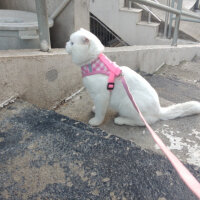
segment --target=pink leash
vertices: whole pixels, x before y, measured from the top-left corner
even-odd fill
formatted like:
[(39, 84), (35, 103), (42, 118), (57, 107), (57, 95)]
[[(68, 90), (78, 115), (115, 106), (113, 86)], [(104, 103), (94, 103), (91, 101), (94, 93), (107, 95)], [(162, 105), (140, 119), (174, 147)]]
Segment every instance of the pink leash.
[[(123, 75), (120, 77), (123, 85), (133, 105), (139, 114), (142, 120), (146, 126), (148, 130), (152, 136), (154, 140), (159, 146), (163, 152), (169, 160), (183, 181), (194, 194), (200, 199), (200, 184), (197, 180), (181, 162), (166, 146), (159, 137), (153, 130), (150, 126), (146, 121), (138, 107), (134, 100), (132, 95), (131, 94), (125, 79)], [(115, 76), (120, 76), (121, 74), (121, 70), (120, 68), (115, 66), (104, 54), (99, 54), (99, 59), (106, 65), (110, 72), (109, 78), (108, 81), (108, 85), (107, 89), (111, 91), (114, 87), (114, 82)]]
[(167, 157), (178, 173), (181, 178), (185, 183), (198, 198), (200, 199), (200, 184), (197, 180), (189, 171), (179, 160), (165, 145), (162, 141), (146, 121), (138, 107), (135, 102), (130, 92), (127, 84), (124, 77), (122, 75), (121, 80), (123, 85), (133, 105), (139, 114), (142, 120), (151, 134), (154, 140), (159, 146), (163, 152)]

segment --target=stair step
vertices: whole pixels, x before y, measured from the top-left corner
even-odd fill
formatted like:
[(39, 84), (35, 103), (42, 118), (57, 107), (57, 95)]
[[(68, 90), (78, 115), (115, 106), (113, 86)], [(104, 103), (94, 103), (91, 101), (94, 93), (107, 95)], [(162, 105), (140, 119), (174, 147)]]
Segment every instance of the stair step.
[(125, 24), (127, 24), (127, 21), (131, 22), (135, 24), (136, 24), (141, 21), (142, 11), (142, 9), (133, 8), (129, 9), (130, 8), (122, 7), (124, 8), (120, 8), (118, 11), (119, 15), (121, 21), (124, 21)]
[(124, 8), (120, 8), (119, 11), (126, 12), (139, 13), (139, 15), (142, 11), (142, 9), (133, 8), (129, 8), (123, 7)]
[(138, 35), (138, 40), (136, 41), (136, 45), (142, 45), (140, 44), (147, 45), (151, 45), (155, 43), (155, 39), (157, 36), (158, 35), (159, 23), (150, 23), (143, 21), (139, 22), (138, 21), (136, 28), (136, 35)]
[(161, 24), (158, 23), (152, 22), (149, 23), (145, 21), (141, 21), (137, 23), (137, 25), (146, 26), (153, 27), (157, 27)]
[(125, 45), (122, 43), (122, 42), (115, 38), (115, 39), (112, 40), (107, 43), (109, 43), (109, 47), (120, 47)]

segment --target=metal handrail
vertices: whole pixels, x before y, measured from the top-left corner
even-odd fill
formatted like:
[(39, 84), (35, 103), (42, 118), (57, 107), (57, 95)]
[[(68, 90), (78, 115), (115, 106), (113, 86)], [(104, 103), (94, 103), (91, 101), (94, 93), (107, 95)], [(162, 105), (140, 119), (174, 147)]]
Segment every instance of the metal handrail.
[(110, 31), (109, 28), (108, 28), (97, 18), (91, 15), (90, 14), (90, 18), (94, 20), (100, 24), (108, 33), (109, 31), (109, 35), (110, 34), (116, 38), (120, 43), (126, 46), (129, 46), (129, 44), (124, 41), (117, 35), (113, 32)]
[[(177, 18), (172, 16), (174, 15), (171, 13), (170, 14), (170, 19), (169, 23), (168, 38), (172, 37), (171, 36), (172, 28), (172, 21), (176, 19)], [(200, 18), (198, 19), (194, 19), (189, 17), (185, 17), (181, 16), (180, 19), (182, 21), (186, 21), (191, 22), (200, 23)], [(174, 7), (175, 5), (175, 0), (172, 0), (171, 5), (171, 7)], [(199, 3), (199, 0), (195, 3), (194, 10), (196, 5), (197, 4)], [(179, 4), (180, 6), (180, 3)]]
[(174, 8), (172, 8), (168, 6), (162, 4), (158, 4), (152, 1), (148, 0), (131, 0), (129, 1), (140, 3), (138, 4), (142, 4), (152, 7), (157, 8), (161, 10), (170, 12), (177, 15), (182, 15), (187, 16), (193, 18), (200, 19), (200, 17), (197, 15), (187, 12), (183, 10), (178, 10)]
[[(156, 18), (158, 22), (159, 22), (163, 21), (154, 13), (146, 6), (138, 4), (140, 3), (135, 3), (136, 5), (145, 10), (149, 13), (151, 14), (149, 15), (152, 15)], [(148, 21), (149, 21), (149, 20), (148, 19)]]
[(35, 0), (37, 14), (38, 22), (38, 27), (40, 43), (40, 50), (46, 52), (50, 50), (51, 48), (50, 36), (49, 29), (48, 20), (47, 11), (46, 0), (40, 1), (42, 0)]
[(173, 46), (175, 46), (177, 45), (177, 41), (179, 28), (180, 20), (181, 20), (181, 16), (185, 16), (196, 19), (200, 20), (200, 16), (187, 12), (183, 10), (182, 9), (182, 1), (184, 0), (178, 0), (178, 5), (177, 9), (173, 8), (170, 7), (162, 4), (159, 4), (149, 0), (129, 0), (134, 3), (136, 2), (140, 4), (142, 4), (159, 9), (165, 11), (175, 14), (176, 14), (176, 18), (175, 25), (174, 33), (172, 43)]
[[(156, 14), (151, 11), (151, 7), (150, 9), (146, 6), (144, 6), (148, 9), (147, 12), (149, 9), (148, 16), (148, 22), (149, 24), (151, 20), (151, 16), (152, 14), (159, 22), (160, 23), (162, 21)], [(152, 0), (158, 4), (161, 4), (157, 1), (159, 0)], [(160, 20), (158, 20), (158, 19), (159, 19)]]
[(194, 6), (194, 8), (196, 11), (199, 7), (200, 1), (198, 0), (197, 0)]
[[(38, 22), (38, 26), (40, 42), (40, 50), (43, 51), (49, 51), (51, 48), (50, 36), (48, 23), (47, 8), (46, 4), (46, 0), (35, 0), (37, 14)], [(54, 20), (62, 11), (71, 1), (72, 0), (63, 0), (62, 2), (55, 11), (51, 14), (50, 19)]]
[[(166, 12), (165, 18), (164, 29), (164, 34), (163, 35), (165, 39), (167, 36), (167, 30), (169, 18), (169, 12)], [(167, 0), (167, 6), (170, 6), (170, 0)]]
[[(150, 23), (151, 19), (151, 15), (154, 16), (157, 21), (160, 22), (162, 21), (156, 14), (151, 11), (148, 7), (144, 5), (140, 5), (139, 3), (133, 3), (136, 5), (147, 12), (148, 12), (148, 23)], [(128, 3), (128, 8), (131, 9), (132, 7), (132, 1), (129, 0)], [(152, 0), (155, 1), (156, 3), (160, 3), (156, 0)], [(127, 6), (126, 3), (123, 5)]]
[(54, 20), (64, 9), (71, 1), (72, 0), (63, 0), (63, 1), (56, 9), (50, 16), (50, 18)]

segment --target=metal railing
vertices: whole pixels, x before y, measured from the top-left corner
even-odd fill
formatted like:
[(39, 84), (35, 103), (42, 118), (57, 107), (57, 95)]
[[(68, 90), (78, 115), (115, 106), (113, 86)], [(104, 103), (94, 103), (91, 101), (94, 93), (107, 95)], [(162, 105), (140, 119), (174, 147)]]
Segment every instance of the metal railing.
[(90, 31), (98, 37), (104, 46), (109, 47), (126, 46), (128, 46), (128, 44), (124, 41), (117, 35), (108, 27), (96, 17), (91, 13), (90, 14)]
[(50, 37), (48, 21), (47, 9), (46, 4), (46, 0), (35, 0), (37, 14), (38, 22), (38, 27), (40, 43), (40, 50), (43, 51), (49, 51), (51, 48)]
[[(50, 50), (51, 48), (50, 38), (48, 22), (47, 8), (46, 4), (46, 0), (35, 0), (37, 14), (38, 22), (38, 27), (40, 43), (40, 50), (45, 52)], [(53, 20), (59, 15), (62, 11), (71, 1), (72, 0), (63, 0), (62, 2), (55, 11), (51, 14), (50, 18)]]
[[(163, 21), (155, 14), (155, 13), (150, 10), (152, 9), (147, 7), (147, 6), (139, 4), (140, 3), (135, 3), (135, 2), (133, 3), (132, 1), (128, 0), (128, 4), (126, 1), (126, 0), (125, 1), (125, 6), (129, 8), (130, 9), (132, 8), (133, 4), (140, 8), (144, 10), (148, 13), (148, 23), (151, 23), (151, 16), (152, 16), (159, 22)], [(155, 1), (156, 3), (160, 3), (156, 0), (152, 0)]]
[(63, 0), (62, 2), (57, 8), (50, 16), (50, 18), (54, 20), (64, 9), (72, 0)]
[[(194, 22), (200, 22), (200, 16), (197, 15), (186, 11), (184, 10), (182, 10), (182, 6), (183, 0), (178, 0), (177, 9), (176, 8), (161, 4), (159, 4), (155, 2), (148, 0), (129, 0), (134, 3), (138, 3), (144, 5), (152, 7), (165, 11), (169, 13), (174, 14), (176, 15), (175, 20), (174, 35), (173, 33), (172, 45), (175, 46), (177, 45), (178, 34), (179, 30), (180, 20), (186, 19), (184, 20), (190, 20)], [(181, 16), (186, 16), (190, 18), (184, 18)], [(173, 20), (172, 18), (169, 20)]]
[[(173, 13), (170, 13), (169, 18), (170, 18), (169, 23), (168, 38), (171, 38), (172, 32), (172, 26), (173, 20), (176, 20), (176, 17), (173, 17)], [(200, 16), (199, 19), (195, 19), (188, 17), (190, 16), (186, 17), (180, 16), (180, 20), (182, 21), (186, 21), (191, 22), (200, 23)], [(179, 0), (177, 5), (177, 9), (182, 10), (182, 6), (183, 0), (179, 1), (181, 0)], [(171, 7), (174, 8), (175, 6), (175, 0), (171, 0)], [(199, 0), (195, 3), (194, 8), (195, 9), (197, 9), (198, 6), (196, 5), (199, 5)]]
[(198, 0), (197, 0), (194, 6), (194, 10), (198, 10), (200, 5), (200, 1)]

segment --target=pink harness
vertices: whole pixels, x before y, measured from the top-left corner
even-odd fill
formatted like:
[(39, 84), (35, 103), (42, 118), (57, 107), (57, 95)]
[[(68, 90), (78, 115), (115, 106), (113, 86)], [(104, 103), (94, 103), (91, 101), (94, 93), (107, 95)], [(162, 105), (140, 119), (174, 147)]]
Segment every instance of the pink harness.
[(104, 54), (100, 54), (97, 59), (90, 64), (81, 67), (82, 71), (82, 75), (83, 77), (96, 74), (103, 74), (109, 76), (108, 80), (107, 89), (110, 90), (114, 89), (114, 83), (115, 77), (120, 77), (122, 83), (130, 100), (144, 123), (152, 136), (154, 140), (158, 145), (174, 167), (181, 178), (185, 183), (198, 198), (200, 199), (200, 184), (197, 180), (189, 171), (180, 161), (165, 145), (162, 141), (146, 121), (138, 107), (135, 102), (129, 90), (128, 86), (124, 77), (122, 74), (122, 70), (115, 63), (110, 61)]
[(82, 73), (82, 77), (88, 76), (96, 74), (103, 74), (109, 76), (108, 80), (107, 89), (109, 90), (113, 90), (114, 88), (114, 83), (115, 77), (116, 77), (120, 76), (122, 71), (116, 63), (110, 61), (104, 54), (100, 54), (96, 60), (94, 60), (91, 64), (85, 65), (81, 67)]

